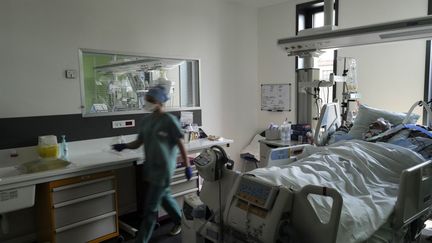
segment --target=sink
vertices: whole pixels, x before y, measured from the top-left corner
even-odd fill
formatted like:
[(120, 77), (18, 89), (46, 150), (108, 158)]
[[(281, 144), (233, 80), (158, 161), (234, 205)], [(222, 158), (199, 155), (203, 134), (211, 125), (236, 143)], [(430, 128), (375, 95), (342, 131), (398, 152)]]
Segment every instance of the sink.
[[(35, 198), (35, 185), (30, 185), (10, 189), (0, 190), (0, 214), (14, 211), (34, 206)], [(40, 172), (64, 168), (71, 164), (71, 162), (65, 160), (59, 159), (50, 160), (42, 159), (31, 161), (14, 166), (2, 167), (0, 169), (0, 181), (9, 177), (20, 176), (18, 175)]]
[[(0, 214), (14, 211), (34, 206), (35, 198), (35, 185), (29, 185), (0, 191)], [(11, 177), (19, 175), (46, 171), (64, 168), (71, 164), (71, 162), (64, 160), (60, 159), (48, 160), (40, 159), (36, 160), (27, 162), (14, 166), (4, 167), (0, 168), (0, 182), (2, 177), (3, 178)]]
[(40, 172), (64, 168), (71, 164), (71, 162), (65, 160), (59, 159), (48, 160), (44, 159), (39, 159), (37, 160), (31, 161), (21, 164), (17, 166), (17, 169), (23, 173), (31, 173)]
[(35, 193), (35, 185), (26, 186), (17, 188), (0, 191), (0, 214), (3, 213), (19, 210), (25, 208), (31, 207), (34, 205)]

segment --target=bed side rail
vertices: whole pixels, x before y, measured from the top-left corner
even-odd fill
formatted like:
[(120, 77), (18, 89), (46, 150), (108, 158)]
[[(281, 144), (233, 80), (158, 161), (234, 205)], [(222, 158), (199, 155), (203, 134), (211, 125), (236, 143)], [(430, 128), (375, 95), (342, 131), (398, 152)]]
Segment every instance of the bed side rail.
[(416, 219), (427, 213), (432, 205), (432, 160), (430, 160), (413, 167), (406, 169), (402, 172), (398, 196), (395, 208), (393, 220), (393, 228), (399, 229), (409, 224)]
[[(297, 192), (294, 197), (292, 217), (292, 225), (298, 235), (303, 243), (334, 243), (336, 240), (343, 201), (342, 197), (336, 189), (312, 185), (307, 185)], [(330, 218), (327, 223), (322, 223), (316, 214), (308, 199), (308, 195), (312, 194), (331, 197), (333, 200)]]
[(287, 165), (297, 160), (297, 156), (302, 153), (305, 148), (311, 146), (313, 146), (309, 144), (298, 144), (300, 145), (295, 145), (288, 147), (284, 147), (274, 148), (269, 151), (268, 158), (268, 162), (266, 166), (267, 167), (278, 166), (282, 166)]

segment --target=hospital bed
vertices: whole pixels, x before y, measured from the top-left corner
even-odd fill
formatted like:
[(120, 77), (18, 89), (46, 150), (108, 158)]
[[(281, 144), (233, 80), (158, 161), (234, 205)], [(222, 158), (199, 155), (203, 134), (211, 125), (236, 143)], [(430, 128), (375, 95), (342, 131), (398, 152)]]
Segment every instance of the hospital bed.
[[(194, 230), (193, 239), (184, 239), (184, 242), (270, 242), (331, 243), (337, 241), (340, 232), (340, 223), (344, 202), (343, 197), (347, 192), (316, 184), (305, 185), (296, 188), (273, 181), (260, 175), (259, 169), (247, 174), (240, 174), (220, 166), (220, 180), (205, 181), (200, 195), (200, 201), (207, 206), (206, 216), (194, 218), (189, 226)], [(423, 226), (423, 222), (429, 217), (432, 200), (432, 161), (425, 161), (401, 170), (397, 193), (391, 213), (386, 219), (387, 230), (391, 231), (385, 240), (383, 236), (375, 237), (385, 242), (411, 242)], [(283, 170), (284, 166), (293, 163), (302, 163), (293, 161), (286, 147), (272, 151), (278, 155), (270, 164), (275, 166), (274, 175)], [(310, 200), (311, 196), (318, 200), (331, 201), (328, 216), (324, 221)], [(329, 119), (329, 125), (326, 129), (333, 126), (334, 122)], [(305, 150), (312, 149), (311, 146), (305, 146)], [(358, 146), (370, 146), (364, 143)], [(196, 167), (200, 169), (199, 162)], [(374, 235), (369, 235), (372, 240)]]

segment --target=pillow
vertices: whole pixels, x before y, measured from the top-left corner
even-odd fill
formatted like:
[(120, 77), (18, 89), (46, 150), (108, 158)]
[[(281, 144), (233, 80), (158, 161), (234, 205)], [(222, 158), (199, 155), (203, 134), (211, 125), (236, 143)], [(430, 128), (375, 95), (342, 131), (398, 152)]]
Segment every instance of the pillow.
[[(362, 139), (364, 133), (366, 133), (369, 129), (369, 125), (377, 120), (377, 119), (382, 118), (388, 121), (394, 125), (398, 125), (402, 123), (407, 114), (398, 112), (392, 112), (370, 107), (365, 105), (361, 104), (357, 115), (354, 121), (354, 123), (348, 134), (352, 136), (355, 139)], [(409, 123), (416, 123), (420, 116), (416, 114), (411, 114), (410, 118)]]

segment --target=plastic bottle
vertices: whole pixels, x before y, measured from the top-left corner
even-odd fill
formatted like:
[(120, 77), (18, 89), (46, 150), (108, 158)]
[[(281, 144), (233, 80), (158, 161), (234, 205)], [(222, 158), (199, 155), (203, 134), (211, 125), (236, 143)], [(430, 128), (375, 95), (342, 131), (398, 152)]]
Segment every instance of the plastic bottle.
[(62, 137), (61, 144), (61, 159), (66, 160), (68, 160), (68, 147), (65, 137), (65, 135), (60, 136)]
[(281, 126), (280, 127), (280, 136), (282, 141), (286, 142), (291, 140), (291, 122), (287, 122), (289, 121), (286, 119), (285, 120)]

